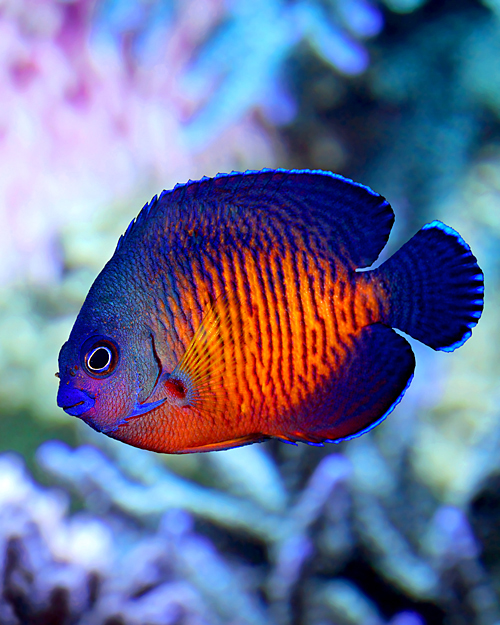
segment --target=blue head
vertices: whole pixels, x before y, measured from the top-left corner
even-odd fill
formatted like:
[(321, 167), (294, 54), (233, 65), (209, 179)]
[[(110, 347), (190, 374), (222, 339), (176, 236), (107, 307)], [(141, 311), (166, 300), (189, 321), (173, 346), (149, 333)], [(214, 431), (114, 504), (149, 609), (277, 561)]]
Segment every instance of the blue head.
[(105, 267), (92, 286), (67, 341), (61, 349), (59, 356), (59, 370), (60, 384), (56, 403), (69, 414), (80, 418), (96, 430), (110, 434), (129, 417), (140, 414), (139, 406), (149, 397), (161, 372), (153, 348), (151, 331), (144, 319), (145, 295), (141, 290), (138, 281), (132, 280), (123, 264), (115, 263), (111, 260)]

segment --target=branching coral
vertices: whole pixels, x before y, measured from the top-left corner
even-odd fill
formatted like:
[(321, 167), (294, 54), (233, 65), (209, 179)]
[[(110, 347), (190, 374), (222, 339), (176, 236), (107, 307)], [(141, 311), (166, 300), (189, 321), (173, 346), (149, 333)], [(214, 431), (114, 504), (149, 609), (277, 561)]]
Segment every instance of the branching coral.
[[(364, 553), (360, 567), (373, 567), (393, 590), (408, 597), (406, 605), (420, 604), (424, 615), (438, 614), (430, 608), (432, 601), (452, 611), (466, 609), (485, 618), (484, 622), (493, 623), (497, 615), (494, 595), (478, 559), (478, 550), (465, 516), (458, 508), (439, 507), (415, 536), (412, 524), (402, 531), (395, 524), (380, 497), (367, 492), (352, 474), (351, 465), (341, 454), (328, 455), (323, 458), (301, 491), (288, 494), (277, 472), (275, 489), (286, 494), (277, 510), (259, 502), (271, 489), (262, 481), (245, 474), (244, 468), (254, 457), (257, 468), (267, 454), (258, 446), (238, 458), (239, 450), (210, 456), (234, 455), (234, 481), (241, 483), (240, 492), (254, 492), (253, 500), (203, 487), (171, 473), (156, 455), (112, 443), (107, 446), (115, 461), (93, 447), (74, 449), (52, 441), (41, 446), (38, 458), (43, 467), (85, 501), (89, 510), (100, 510), (101, 521), (112, 528), (118, 518), (126, 525), (133, 521), (141, 534), (172, 514), (193, 516), (202, 533), (213, 527), (238, 537), (238, 543), (250, 553), (255, 543), (266, 547), (258, 566), (250, 565), (242, 550), (238, 559), (209, 545), (207, 539), (190, 535), (190, 539), (176, 538), (175, 555), (185, 582), (193, 585), (209, 605), (215, 605), (217, 616), (227, 622), (232, 609), (224, 603), (230, 593), (240, 622), (289, 624), (301, 619), (308, 623), (320, 623), (322, 618), (338, 618), (340, 623), (384, 623), (383, 613), (389, 608), (366, 588), (362, 591), (349, 567)], [(393, 616), (391, 623), (424, 623), (415, 611), (397, 612), (396, 603), (390, 612)], [(468, 590), (454, 608), (450, 595), (457, 583)], [(223, 475), (225, 461), (211, 460), (212, 467)], [(212, 566), (204, 561), (203, 550), (209, 550)], [(264, 593), (265, 602), (258, 600), (258, 590)], [(455, 582), (446, 581), (450, 575), (458, 577)], [(336, 581), (327, 581), (336, 570)], [(143, 546), (138, 542), (137, 557)]]

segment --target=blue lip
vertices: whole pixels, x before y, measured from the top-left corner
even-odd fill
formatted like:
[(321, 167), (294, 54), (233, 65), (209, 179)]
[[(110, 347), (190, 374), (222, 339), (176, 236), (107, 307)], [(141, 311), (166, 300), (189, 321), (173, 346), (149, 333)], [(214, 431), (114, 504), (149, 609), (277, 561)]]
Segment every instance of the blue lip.
[(94, 406), (95, 400), (82, 390), (67, 386), (60, 385), (57, 398), (57, 405), (62, 408), (67, 413), (73, 416), (80, 416)]

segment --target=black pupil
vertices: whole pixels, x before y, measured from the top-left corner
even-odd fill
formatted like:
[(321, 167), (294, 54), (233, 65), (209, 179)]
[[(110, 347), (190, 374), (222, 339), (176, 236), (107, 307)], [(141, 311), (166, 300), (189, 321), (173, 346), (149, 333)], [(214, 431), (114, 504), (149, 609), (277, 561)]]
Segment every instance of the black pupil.
[(103, 347), (99, 347), (92, 353), (88, 361), (88, 365), (90, 369), (98, 371), (105, 369), (109, 364), (111, 360), (111, 354), (108, 348)]

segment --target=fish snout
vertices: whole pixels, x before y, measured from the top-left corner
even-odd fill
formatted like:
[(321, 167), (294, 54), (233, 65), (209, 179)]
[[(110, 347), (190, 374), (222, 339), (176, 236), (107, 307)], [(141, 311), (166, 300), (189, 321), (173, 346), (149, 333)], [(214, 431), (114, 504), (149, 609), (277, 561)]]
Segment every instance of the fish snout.
[(60, 385), (57, 397), (57, 405), (70, 415), (78, 417), (82, 415), (94, 406), (95, 400), (86, 392), (80, 389), (65, 385)]

